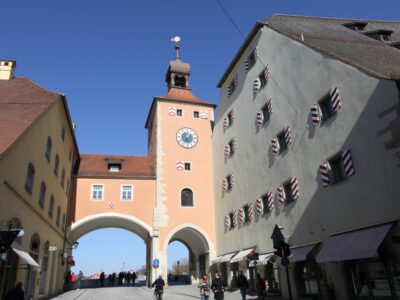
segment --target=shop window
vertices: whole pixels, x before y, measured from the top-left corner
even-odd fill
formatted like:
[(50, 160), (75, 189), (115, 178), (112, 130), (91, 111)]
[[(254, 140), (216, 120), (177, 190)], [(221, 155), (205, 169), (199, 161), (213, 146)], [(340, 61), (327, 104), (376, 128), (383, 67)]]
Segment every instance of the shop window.
[(319, 294), (318, 281), (318, 271), (316, 263), (302, 261), (296, 264), (296, 283), (298, 295), (303, 296), (316, 296)]

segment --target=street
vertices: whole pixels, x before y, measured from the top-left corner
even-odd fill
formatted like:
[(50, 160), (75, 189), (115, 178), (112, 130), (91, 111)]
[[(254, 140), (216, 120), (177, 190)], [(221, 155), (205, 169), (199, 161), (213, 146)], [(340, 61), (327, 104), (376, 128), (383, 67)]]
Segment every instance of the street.
[[(153, 290), (146, 287), (114, 287), (112, 288), (104, 288), (84, 289), (70, 291), (51, 299), (55, 300), (107, 300), (111, 299), (128, 300), (153, 300)], [(200, 299), (199, 292), (197, 286), (182, 285), (180, 286), (171, 286), (166, 289), (163, 296), (164, 300)], [(225, 292), (225, 300), (241, 300), (241, 294), (237, 291)], [(248, 296), (246, 300), (254, 300), (258, 298), (255, 296)], [(214, 299), (213, 294), (209, 299)], [(269, 297), (268, 299), (274, 299)]]

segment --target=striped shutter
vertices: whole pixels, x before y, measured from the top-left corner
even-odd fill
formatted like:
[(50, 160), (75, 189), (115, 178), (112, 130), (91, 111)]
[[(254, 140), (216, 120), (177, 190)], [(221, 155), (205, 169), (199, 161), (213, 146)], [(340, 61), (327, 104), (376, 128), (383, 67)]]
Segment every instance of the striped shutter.
[(208, 113), (205, 111), (200, 111), (200, 118), (203, 119), (208, 119)]
[(347, 149), (342, 152), (342, 158), (345, 171), (345, 174), (347, 177), (355, 174), (355, 170), (354, 168), (352, 159), (350, 149)]
[(258, 198), (256, 201), (256, 211), (259, 217), (260, 216), (262, 215), (264, 210), (262, 198)]
[(332, 89), (330, 93), (330, 97), (333, 110), (334, 111), (336, 112), (337, 111), (341, 108), (341, 103), (340, 98), (339, 91), (337, 87), (332, 88)]
[(231, 152), (229, 144), (228, 143), (225, 147), (224, 156), (226, 160), (229, 156), (230, 156)]
[(239, 214), (238, 219), (239, 217), (239, 223), (242, 224), (244, 223), (244, 209), (242, 208), (239, 209)]
[(184, 171), (184, 162), (182, 161), (176, 161), (176, 170), (182, 171), (183, 169)]
[(277, 138), (273, 138), (271, 141), (272, 154), (275, 156), (277, 156), (279, 153), (280, 149), (279, 145), (278, 140)]
[(235, 136), (232, 140), (233, 153), (234, 152), (236, 152), (238, 147), (238, 145), (236, 137)]
[(252, 203), (248, 203), (247, 205), (248, 207), (248, 216), (249, 220), (253, 220), (254, 214), (253, 206)]
[(325, 161), (320, 164), (320, 174), (322, 185), (325, 187), (329, 185), (330, 184), (330, 180), (329, 175), (330, 167), (329, 162)]
[(249, 59), (246, 59), (244, 63), (245, 71), (247, 73), (249, 69)]
[(234, 176), (232, 172), (229, 176), (230, 183), (231, 185), (231, 189), (233, 189), (235, 181), (234, 183)]
[(237, 216), (237, 212), (235, 209), (233, 212), (232, 210), (233, 220), (233, 226), (236, 227), (238, 222), (237, 223), (238, 219)]
[(228, 84), (227, 89), (227, 95), (230, 96), (232, 91), (231, 90), (231, 84)]
[(258, 59), (259, 51), (257, 46), (254, 50), (254, 56), (256, 60)]
[(233, 81), (236, 88), (238, 86), (238, 82), (239, 82), (238, 78), (238, 74), (236, 74)]
[(291, 131), (289, 126), (285, 128), (284, 133), (285, 137), (285, 141), (287, 145), (290, 145), (292, 141), (291, 135)]
[(281, 205), (285, 205), (284, 204), (286, 200), (286, 195), (284, 189), (284, 187), (283, 186), (279, 186), (277, 189), (278, 195), (278, 200)]
[(264, 121), (264, 116), (263, 111), (259, 111), (257, 114), (256, 119), (257, 124), (260, 129), (263, 125)]
[(263, 74), (264, 72), (264, 78), (266, 82), (267, 83), (269, 79), (270, 75), (270, 72), (268, 64), (265, 68)]
[(177, 111), (178, 110), (174, 107), (169, 107), (168, 114), (171, 116), (176, 116), (177, 114), (176, 110)]
[(253, 93), (256, 94), (258, 93), (261, 87), (261, 83), (259, 79), (260, 78), (258, 78), (254, 80), (253, 85)]
[(229, 118), (228, 117), (224, 117), (223, 125), (224, 129), (227, 129), (229, 126)]
[(272, 192), (268, 192), (267, 197), (268, 201), (268, 205), (269, 211), (273, 210), (274, 208), (274, 194)]
[(316, 104), (312, 106), (311, 109), (310, 114), (311, 112), (312, 125), (313, 123), (314, 127), (319, 126), (317, 125), (321, 122), (321, 118), (320, 111), (318, 105), (319, 104)]
[(230, 218), (229, 214), (225, 216), (224, 221), (225, 230), (228, 230), (230, 228), (231, 224)]
[(299, 191), (298, 181), (297, 178), (293, 177), (292, 176), (291, 183), (291, 192), (292, 190), (293, 199), (298, 199), (300, 194)]
[(222, 182), (222, 188), (225, 193), (227, 191), (228, 183), (226, 178), (224, 178)]
[(269, 99), (267, 103), (267, 110), (269, 115), (271, 116), (272, 112), (273, 112), (272, 105), (272, 99)]
[(235, 109), (232, 109), (230, 113), (231, 115), (232, 123), (234, 121), (236, 117), (236, 113)]

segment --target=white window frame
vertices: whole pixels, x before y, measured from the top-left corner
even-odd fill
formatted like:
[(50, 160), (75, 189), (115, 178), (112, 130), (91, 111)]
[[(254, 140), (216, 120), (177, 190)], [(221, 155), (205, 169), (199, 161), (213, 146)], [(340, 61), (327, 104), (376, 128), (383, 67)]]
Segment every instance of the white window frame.
[[(193, 119), (202, 119), (200, 117), (200, 111), (196, 110), (193, 110), (193, 114), (192, 115)], [(195, 115), (196, 111), (198, 113), (198, 117), (196, 118)]]
[[(176, 117), (184, 117), (184, 110), (180, 108), (177, 108), (176, 111)], [(179, 110), (183, 113), (180, 115), (178, 115), (178, 110)]]
[[(104, 184), (92, 184), (91, 186), (91, 190), (90, 199), (93, 201), (104, 201), (105, 189), (105, 188)], [(101, 186), (102, 188), (102, 198), (93, 198), (94, 187), (96, 186)]]
[[(120, 190), (120, 200), (123, 201), (133, 201), (134, 194), (134, 190), (133, 185), (127, 184), (122, 184)], [(124, 190), (122, 189), (125, 187), (130, 187), (131, 189), (131, 198), (129, 199), (125, 199), (123, 198), (123, 194)]]
[[(184, 163), (184, 167), (183, 171), (186, 172), (191, 172), (192, 171), (192, 167), (193, 167), (192, 163), (190, 162), (185, 161)], [(190, 170), (186, 170), (186, 164), (189, 164), (190, 166)]]

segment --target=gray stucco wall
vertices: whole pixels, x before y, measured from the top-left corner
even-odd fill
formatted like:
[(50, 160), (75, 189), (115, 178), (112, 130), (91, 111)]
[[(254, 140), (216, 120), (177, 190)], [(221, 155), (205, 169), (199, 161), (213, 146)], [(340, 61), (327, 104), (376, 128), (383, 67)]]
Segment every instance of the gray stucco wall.
[[(396, 185), (400, 184), (400, 173), (394, 153), (385, 150), (383, 143), (389, 139), (388, 134), (378, 137), (377, 133), (395, 118), (395, 114), (379, 119), (378, 114), (398, 102), (395, 82), (371, 77), (348, 65), (319, 53), (268, 28), (264, 27), (256, 36), (222, 87), (218, 114), (213, 135), (213, 145), (217, 240), (217, 255), (254, 246), (261, 253), (272, 249), (271, 233), (274, 225), (278, 224), (284, 227), (283, 233), (293, 245), (322, 240), (334, 232), (400, 217)], [(350, 147), (356, 173), (341, 183), (324, 188), (320, 182), (319, 166), (322, 161)], [(274, 192), (275, 208), (271, 213), (258, 218), (255, 210), (255, 218), (249, 223), (224, 232), (224, 216), (233, 209), (237, 210), (248, 202), (253, 202), (268, 191)], [(339, 87), (342, 106), (335, 117), (315, 129), (310, 122), (310, 108), (325, 96), (335, 86)], [(295, 202), (282, 207), (278, 204), (276, 188), (293, 176), (297, 177), (301, 195)], [(293, 141), (287, 152), (277, 157), (272, 156), (270, 140), (287, 126), (291, 127)], [(273, 113), (271, 118), (260, 131), (256, 125), (256, 115), (269, 98), (272, 98)], [(267, 85), (254, 98), (253, 93), (253, 81), (264, 68), (263, 64), (269, 65), (271, 76)], [(246, 75), (243, 62), (257, 44), (260, 59)], [(222, 193), (222, 178), (234, 171), (235, 185), (232, 192)], [(238, 148), (235, 154), (224, 162), (224, 147), (234, 136), (237, 140)], [(236, 112), (236, 120), (225, 132), (223, 128), (223, 119), (232, 107)], [(239, 85), (233, 95), (227, 97), (226, 88), (237, 73)]]

